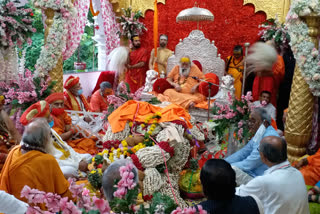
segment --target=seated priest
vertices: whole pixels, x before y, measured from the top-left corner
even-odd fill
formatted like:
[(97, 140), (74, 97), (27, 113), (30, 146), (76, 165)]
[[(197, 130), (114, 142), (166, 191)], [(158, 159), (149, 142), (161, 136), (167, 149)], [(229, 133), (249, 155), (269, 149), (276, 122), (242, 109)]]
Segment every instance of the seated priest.
[(225, 160), (231, 164), (236, 173), (236, 179), (237, 185), (246, 184), (255, 177), (263, 175), (264, 171), (268, 168), (262, 161), (258, 149), (262, 138), (269, 136), (275, 136), (279, 137), (277, 132), (271, 125), (271, 118), (265, 109), (261, 108), (255, 108), (252, 112), (249, 119), (249, 124), (250, 132), (254, 135), (248, 143), (240, 150), (226, 158)]
[(83, 90), (79, 81), (79, 77), (70, 76), (65, 82), (64, 85), (65, 90), (64, 94), (65, 104), (64, 102), (65, 109), (69, 110), (80, 111), (91, 111), (90, 106), (87, 100), (83, 94)]
[(204, 79), (205, 77), (203, 73), (199, 69), (196, 65), (193, 64), (188, 56), (185, 56), (180, 59), (179, 65), (175, 66), (167, 76), (167, 81), (175, 88), (165, 90), (163, 94), (165, 96), (159, 96), (160, 101), (168, 101), (172, 103), (180, 105), (185, 108), (193, 107), (197, 104), (207, 99), (201, 93), (198, 93), (199, 79)]
[(64, 108), (64, 104), (63, 93), (54, 93), (49, 96), (46, 99), (50, 106), (50, 112), (52, 117), (54, 121), (54, 124), (52, 128), (60, 136), (62, 140), (67, 142), (76, 152), (81, 153), (86, 153), (95, 154), (97, 150), (96, 149), (96, 142), (89, 138), (82, 138), (72, 139), (73, 137), (77, 132), (77, 131), (76, 127), (72, 127), (72, 121), (70, 116), (65, 112)]
[[(0, 190), (3, 190), (10, 194), (14, 195), (18, 199), (27, 202), (26, 198), (21, 197), (21, 192), (25, 185), (45, 192), (55, 193), (63, 197), (68, 197), (72, 200), (72, 195), (69, 189), (69, 184), (62, 172), (55, 158), (49, 154), (51, 149), (51, 138), (50, 127), (46, 119), (38, 118), (31, 122), (27, 125), (23, 134), (21, 144), (13, 148), (10, 152), (1, 173), (0, 180)], [(43, 203), (40, 208), (45, 209)], [(37, 111), (35, 108), (33, 112)]]
[(21, 137), (20, 133), (18, 131), (15, 126), (13, 122), (9, 117), (8, 115), (3, 109), (5, 103), (5, 99), (3, 95), (0, 95), (0, 172), (4, 164), (10, 149), (15, 145), (20, 143)]
[(92, 96), (90, 102), (90, 107), (93, 112), (100, 112), (107, 111), (108, 107), (109, 104), (106, 97), (112, 94), (112, 86), (109, 82), (105, 81), (100, 84), (100, 89), (95, 92)]
[(85, 176), (85, 174), (88, 170), (88, 165), (87, 161), (91, 160), (91, 154), (81, 154), (74, 151), (66, 142), (62, 140), (58, 133), (53, 129), (56, 120), (50, 115), (49, 108), (49, 104), (45, 101), (39, 101), (28, 108), (22, 115), (20, 119), (21, 124), (26, 126), (36, 118), (45, 118), (47, 122), (51, 128), (52, 148), (49, 153), (55, 157), (63, 173), (66, 178), (70, 177), (74, 177), (76, 178), (80, 176)]

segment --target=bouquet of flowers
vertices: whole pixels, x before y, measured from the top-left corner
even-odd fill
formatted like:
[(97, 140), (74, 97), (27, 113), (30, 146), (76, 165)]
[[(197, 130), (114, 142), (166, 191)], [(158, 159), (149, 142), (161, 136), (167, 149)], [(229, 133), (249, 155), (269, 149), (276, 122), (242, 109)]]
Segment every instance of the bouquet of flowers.
[[(213, 115), (215, 125), (214, 130), (220, 142), (224, 136), (228, 128), (235, 127), (235, 133), (236, 137), (241, 144), (245, 139), (247, 139), (252, 135), (249, 131), (248, 125), (247, 121), (249, 120), (249, 116), (253, 106), (251, 102), (252, 98), (251, 92), (248, 92), (246, 96), (242, 95), (241, 100), (233, 99), (229, 93), (228, 103), (226, 104), (215, 103), (215, 104), (212, 110), (214, 117)], [(232, 132), (228, 134), (233, 134)]]
[(21, 109), (23, 111), (31, 105), (39, 100), (43, 100), (50, 95), (52, 89), (55, 83), (54, 81), (50, 81), (50, 79), (45, 80), (39, 77), (35, 77), (30, 70), (26, 69), (25, 74), (18, 74), (18, 78), (14, 80), (8, 82), (0, 82), (0, 90), (2, 90), (4, 95), (6, 99), (5, 100), (6, 104), (11, 104), (13, 108)]
[(124, 15), (123, 15), (119, 18), (120, 20), (120, 26), (121, 24), (120, 31), (117, 33), (121, 36), (123, 36), (129, 39), (134, 35), (141, 35), (143, 30), (147, 30), (144, 24), (140, 22), (139, 23), (139, 18), (142, 17), (142, 12), (139, 10), (134, 12), (131, 7), (130, 7), (126, 9), (122, 8)]
[(32, 43), (31, 36), (37, 30), (32, 27), (33, 17), (33, 10), (26, 5), (21, 7), (17, 7), (16, 4), (20, 3), (19, 1), (3, 0), (0, 3), (0, 47), (5, 47), (13, 46), (15, 43), (20, 49), (26, 41), (30, 46)]
[(258, 27), (263, 28), (259, 33), (259, 34), (264, 41), (273, 40), (274, 40), (275, 44), (280, 47), (287, 47), (290, 41), (290, 35), (289, 35), (287, 27), (283, 24), (280, 24), (277, 19), (269, 19), (261, 25)]

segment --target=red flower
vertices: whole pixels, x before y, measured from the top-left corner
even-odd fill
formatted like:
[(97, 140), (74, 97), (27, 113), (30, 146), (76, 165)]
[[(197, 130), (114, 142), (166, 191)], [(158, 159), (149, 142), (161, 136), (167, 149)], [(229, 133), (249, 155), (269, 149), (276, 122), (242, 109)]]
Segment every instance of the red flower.
[(97, 24), (94, 28), (97, 30), (99, 30), (99, 26)]
[(170, 146), (168, 142), (164, 141), (161, 142), (160, 143), (159, 141), (158, 146), (165, 151), (170, 154), (170, 158), (171, 157), (173, 156), (175, 152), (173, 147)]
[(34, 16), (34, 12), (33, 14), (31, 11), (30, 16)]
[(130, 156), (132, 160), (133, 163), (137, 168), (138, 169), (142, 171), (144, 171), (145, 170), (140, 162), (138, 158), (135, 154), (131, 154)]
[(97, 168), (102, 168), (102, 166), (104, 165), (101, 164), (97, 165)]
[(146, 201), (151, 201), (153, 197), (152, 195), (145, 195), (144, 197), (143, 195), (143, 200)]

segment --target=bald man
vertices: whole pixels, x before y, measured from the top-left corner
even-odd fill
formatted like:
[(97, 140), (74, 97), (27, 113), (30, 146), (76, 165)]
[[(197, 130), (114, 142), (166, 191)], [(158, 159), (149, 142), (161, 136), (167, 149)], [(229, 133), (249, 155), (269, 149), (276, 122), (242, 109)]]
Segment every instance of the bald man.
[(263, 163), (267, 165), (269, 169), (265, 171), (264, 175), (255, 178), (245, 185), (242, 185), (236, 189), (236, 194), (242, 196), (254, 195), (258, 197), (263, 204), (265, 213), (272, 214), (286, 214), (290, 213), (301, 214), (309, 214), (309, 209), (306, 188), (302, 174), (298, 170), (291, 166), (287, 159), (287, 146), (286, 141), (282, 138), (274, 136), (269, 136), (262, 139), (258, 149)]

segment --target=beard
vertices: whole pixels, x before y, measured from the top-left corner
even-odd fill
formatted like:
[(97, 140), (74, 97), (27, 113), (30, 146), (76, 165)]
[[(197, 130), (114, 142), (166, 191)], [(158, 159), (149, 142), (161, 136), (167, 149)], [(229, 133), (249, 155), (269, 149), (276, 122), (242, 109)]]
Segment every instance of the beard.
[(60, 116), (58, 115), (64, 114), (65, 110), (64, 108), (52, 108), (51, 113), (51, 114), (55, 116)]
[(133, 45), (136, 49), (140, 48), (141, 44), (135, 44)]
[(186, 68), (182, 68), (180, 65), (179, 70), (180, 77), (181, 76), (187, 77), (189, 75), (190, 71), (190, 67)]
[(160, 43), (160, 47), (165, 48), (166, 47), (166, 43)]

